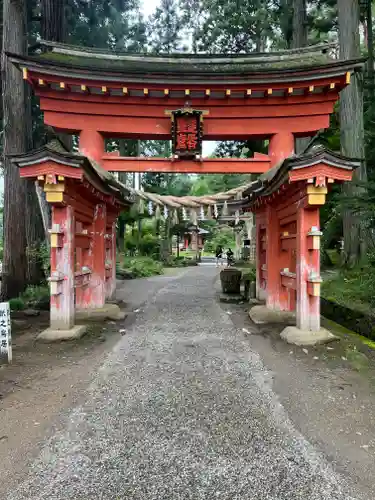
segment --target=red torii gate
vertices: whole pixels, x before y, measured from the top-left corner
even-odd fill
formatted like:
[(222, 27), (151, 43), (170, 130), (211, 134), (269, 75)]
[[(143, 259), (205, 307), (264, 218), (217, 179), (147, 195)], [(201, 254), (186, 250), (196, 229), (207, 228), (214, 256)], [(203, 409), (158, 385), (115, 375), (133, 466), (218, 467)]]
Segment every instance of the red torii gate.
[[(58, 158), (21, 156), (15, 160), (21, 168), (21, 175), (37, 178), (44, 186), (54, 209), (54, 224), (64, 228), (63, 233), (57, 232), (56, 237), (62, 244), (65, 254), (72, 251), (74, 227), (72, 210), (86, 215), (86, 225), (95, 228), (103, 212), (111, 213), (109, 219), (112, 225), (119, 210), (125, 206), (120, 186), (115, 186), (104, 171), (214, 173), (271, 173), (293, 155), (295, 138), (314, 136), (318, 130), (328, 127), (330, 115), (341, 90), (350, 84), (352, 72), (362, 69), (362, 60), (346, 61), (334, 60), (329, 57), (331, 46), (327, 45), (274, 53), (235, 55), (187, 55), (157, 56), (115, 53), (48, 42), (41, 42), (46, 51), (35, 56), (7, 55), (22, 72), (24, 80), (30, 84), (39, 98), (45, 122), (57, 131), (79, 135), (80, 165), (74, 164), (75, 159), (66, 152)], [(206, 159), (198, 155), (193, 158), (127, 158), (105, 152), (105, 138), (172, 139), (172, 116), (181, 109), (191, 113), (201, 112), (201, 135), (206, 140), (234, 140), (254, 138), (269, 140), (268, 155), (256, 153), (252, 159)], [(281, 210), (287, 218), (294, 214), (296, 205), (313, 199), (318, 200), (324, 185), (317, 178), (327, 178), (327, 183), (337, 180), (349, 180), (349, 175), (338, 177), (322, 161), (317, 172), (311, 172), (311, 182), (302, 196), (294, 191), (295, 170), (278, 185), (276, 192), (267, 198), (266, 209), (253, 205), (258, 221), (258, 278), (270, 308), (293, 308), (293, 298), (288, 297), (285, 289), (305, 287), (297, 276), (290, 286), (284, 285), (291, 277), (285, 272), (281, 276), (278, 267), (285, 259), (276, 258), (276, 269), (261, 266), (264, 240), (269, 248), (268, 261), (276, 250), (272, 243), (273, 233), (278, 234), (275, 211)], [(319, 228), (318, 212), (304, 210), (297, 218), (299, 226), (293, 234), (304, 233), (307, 226)], [(100, 274), (102, 287), (106, 263), (102, 240), (97, 242), (94, 229), (91, 249), (98, 251), (96, 275)], [(59, 308), (71, 307), (71, 296), (66, 303), (65, 295), (73, 282), (62, 267), (62, 279), (69, 281), (60, 293)], [(103, 292), (95, 299), (97, 292), (92, 290), (88, 300), (78, 299), (79, 304), (93, 309), (103, 304)], [(298, 239), (298, 259), (303, 259), (308, 251), (307, 242)], [(83, 195), (88, 181), (96, 190), (96, 201)], [(72, 321), (65, 319), (61, 326), (52, 321), (54, 327), (69, 328)], [(106, 198), (99, 203), (100, 196), (114, 191), (116, 198)], [(335, 161), (339, 170), (344, 160), (338, 156)], [(52, 252), (51, 263), (56, 268), (56, 252)], [(283, 246), (289, 246), (287, 235), (283, 235)], [(318, 256), (314, 253), (314, 267), (318, 268)], [(50, 183), (47, 175), (55, 176), (56, 182)], [(310, 322), (309, 329), (315, 328), (319, 323)], [(72, 318), (71, 313), (64, 313), (64, 318)], [(261, 238), (262, 231), (266, 231), (266, 240)], [(283, 200), (278, 195), (279, 189), (283, 194)]]

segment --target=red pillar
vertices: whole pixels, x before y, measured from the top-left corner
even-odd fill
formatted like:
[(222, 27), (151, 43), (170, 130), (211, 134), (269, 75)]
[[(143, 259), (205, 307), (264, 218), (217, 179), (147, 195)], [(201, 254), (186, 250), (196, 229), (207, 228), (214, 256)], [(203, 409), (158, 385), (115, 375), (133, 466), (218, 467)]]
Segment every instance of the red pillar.
[(111, 227), (111, 230), (109, 234), (109, 238), (110, 244), (107, 251), (107, 260), (110, 274), (107, 278), (106, 283), (106, 297), (110, 300), (114, 298), (116, 289), (116, 223), (114, 222)]
[(79, 149), (81, 153), (98, 162), (101, 163), (102, 158), (105, 151), (105, 144), (104, 137), (98, 131), (89, 129), (85, 129), (80, 132), (79, 137)]
[(286, 158), (290, 157), (294, 152), (294, 134), (288, 131), (283, 131), (272, 136), (270, 140), (268, 149), (268, 153), (271, 158), (271, 167), (275, 165)]
[(266, 264), (267, 255), (263, 248), (263, 243), (262, 239), (264, 234), (264, 230), (262, 230), (262, 224), (265, 224), (265, 214), (262, 212), (257, 212), (255, 221), (256, 227), (256, 291), (256, 298), (259, 300), (264, 300), (266, 297), (266, 290), (264, 286), (264, 281), (262, 277), (262, 266)]
[(103, 307), (105, 303), (106, 293), (105, 289), (106, 275), (105, 263), (106, 255), (106, 244), (105, 240), (106, 228), (106, 204), (100, 204), (95, 207), (93, 226), (92, 229), (92, 267), (91, 288), (90, 308), (99, 308)]
[(276, 208), (272, 205), (268, 205), (266, 208), (266, 223), (267, 251), (266, 256), (267, 278), (267, 291), (266, 304), (269, 309), (281, 310), (285, 309), (285, 304), (281, 304), (280, 300), (281, 290), (281, 278), (280, 273), (281, 269), (280, 264), (280, 244), (279, 223)]
[(74, 209), (70, 206), (62, 207), (52, 206), (51, 252), (51, 276), (50, 280), (51, 294), (50, 321), (52, 329), (61, 330), (69, 330), (74, 326), (75, 312), (74, 287), (74, 280), (75, 264), (74, 260), (75, 240), (75, 232)]
[(320, 327), (320, 252), (319, 248), (314, 248), (309, 242), (312, 237), (308, 234), (313, 230), (319, 228), (319, 207), (299, 207), (297, 215), (297, 239), (296, 243), (297, 251), (296, 281), (297, 293), (296, 313), (297, 319), (297, 327), (303, 330), (319, 331)]

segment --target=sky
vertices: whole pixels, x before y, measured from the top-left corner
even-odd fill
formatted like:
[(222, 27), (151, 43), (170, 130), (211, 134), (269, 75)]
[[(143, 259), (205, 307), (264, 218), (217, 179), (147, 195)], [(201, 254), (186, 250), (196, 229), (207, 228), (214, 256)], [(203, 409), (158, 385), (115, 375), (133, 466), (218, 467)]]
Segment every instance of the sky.
[(155, 8), (160, 4), (160, 0), (144, 0), (142, 1), (143, 7), (143, 11), (144, 13), (147, 17), (154, 12)]

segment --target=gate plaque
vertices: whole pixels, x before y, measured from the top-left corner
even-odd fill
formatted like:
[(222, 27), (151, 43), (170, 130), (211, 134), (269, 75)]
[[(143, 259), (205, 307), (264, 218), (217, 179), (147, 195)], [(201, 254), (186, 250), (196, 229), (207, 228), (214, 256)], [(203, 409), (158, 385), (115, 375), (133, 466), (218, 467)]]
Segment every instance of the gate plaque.
[(171, 111), (172, 127), (172, 147), (174, 156), (180, 158), (194, 158), (202, 156), (203, 117), (203, 111), (195, 110), (188, 108)]

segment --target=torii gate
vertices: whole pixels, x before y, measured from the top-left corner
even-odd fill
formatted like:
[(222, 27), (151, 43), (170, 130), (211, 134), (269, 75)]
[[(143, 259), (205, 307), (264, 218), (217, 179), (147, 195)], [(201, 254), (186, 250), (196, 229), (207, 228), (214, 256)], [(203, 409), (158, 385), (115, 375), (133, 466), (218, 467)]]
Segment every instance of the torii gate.
[[(69, 153), (20, 157), (15, 160), (21, 168), (21, 175), (38, 179), (48, 193), (53, 191), (55, 195), (47, 197), (55, 214), (60, 213), (58, 224), (65, 234), (55, 237), (65, 252), (52, 252), (51, 267), (62, 266), (62, 279), (67, 279), (61, 261), (73, 245), (71, 235), (77, 233), (73, 218), (80, 222), (81, 213), (86, 217), (84, 222), (93, 235), (91, 251), (100, 253), (94, 259), (101, 268), (99, 281), (102, 291), (106, 261), (102, 243), (97, 243), (96, 221), (99, 214), (104, 217), (109, 204), (120, 207), (125, 193), (105, 175), (105, 171), (212, 173), (245, 173), (262, 174), (276, 168), (287, 158), (293, 156), (295, 138), (314, 136), (317, 131), (328, 127), (330, 115), (341, 90), (350, 84), (352, 72), (362, 69), (362, 60), (344, 61), (329, 58), (330, 44), (273, 53), (234, 55), (197, 55), (179, 54), (168, 56), (122, 54), (42, 41), (45, 52), (34, 56), (7, 55), (21, 71), (39, 99), (45, 122), (57, 131), (77, 135), (79, 140), (79, 166)], [(105, 139), (117, 137), (139, 139), (173, 139), (174, 153), (173, 158), (127, 158), (105, 152)], [(267, 155), (256, 153), (252, 159), (214, 158), (201, 158), (201, 140), (236, 140), (254, 138), (270, 141)], [(69, 329), (72, 324), (72, 313), (51, 310), (51, 327)], [(82, 187), (95, 190), (97, 203), (90, 206), (89, 214), (82, 191)], [(94, 299), (97, 293), (92, 290), (84, 301), (85, 307), (94, 308), (103, 304), (103, 291), (99, 300)], [(68, 286), (58, 289), (60, 308), (65, 308)], [(267, 277), (266, 296), (281, 276)], [(285, 209), (288, 213), (289, 193), (288, 181), (279, 186), (285, 190)], [(259, 231), (264, 223), (271, 236), (272, 217), (257, 225)], [(334, 181), (337, 177), (324, 175), (318, 168), (317, 175)], [(76, 264), (71, 256), (69, 267), (74, 270)], [(55, 319), (62, 314), (64, 318), (61, 324)], [(114, 202), (107, 197), (115, 191)], [(258, 263), (261, 258), (261, 245), (258, 250)], [(315, 181), (317, 190), (321, 186), (320, 181)], [(266, 203), (272, 206), (272, 195)], [(314, 228), (319, 223), (314, 219)]]

